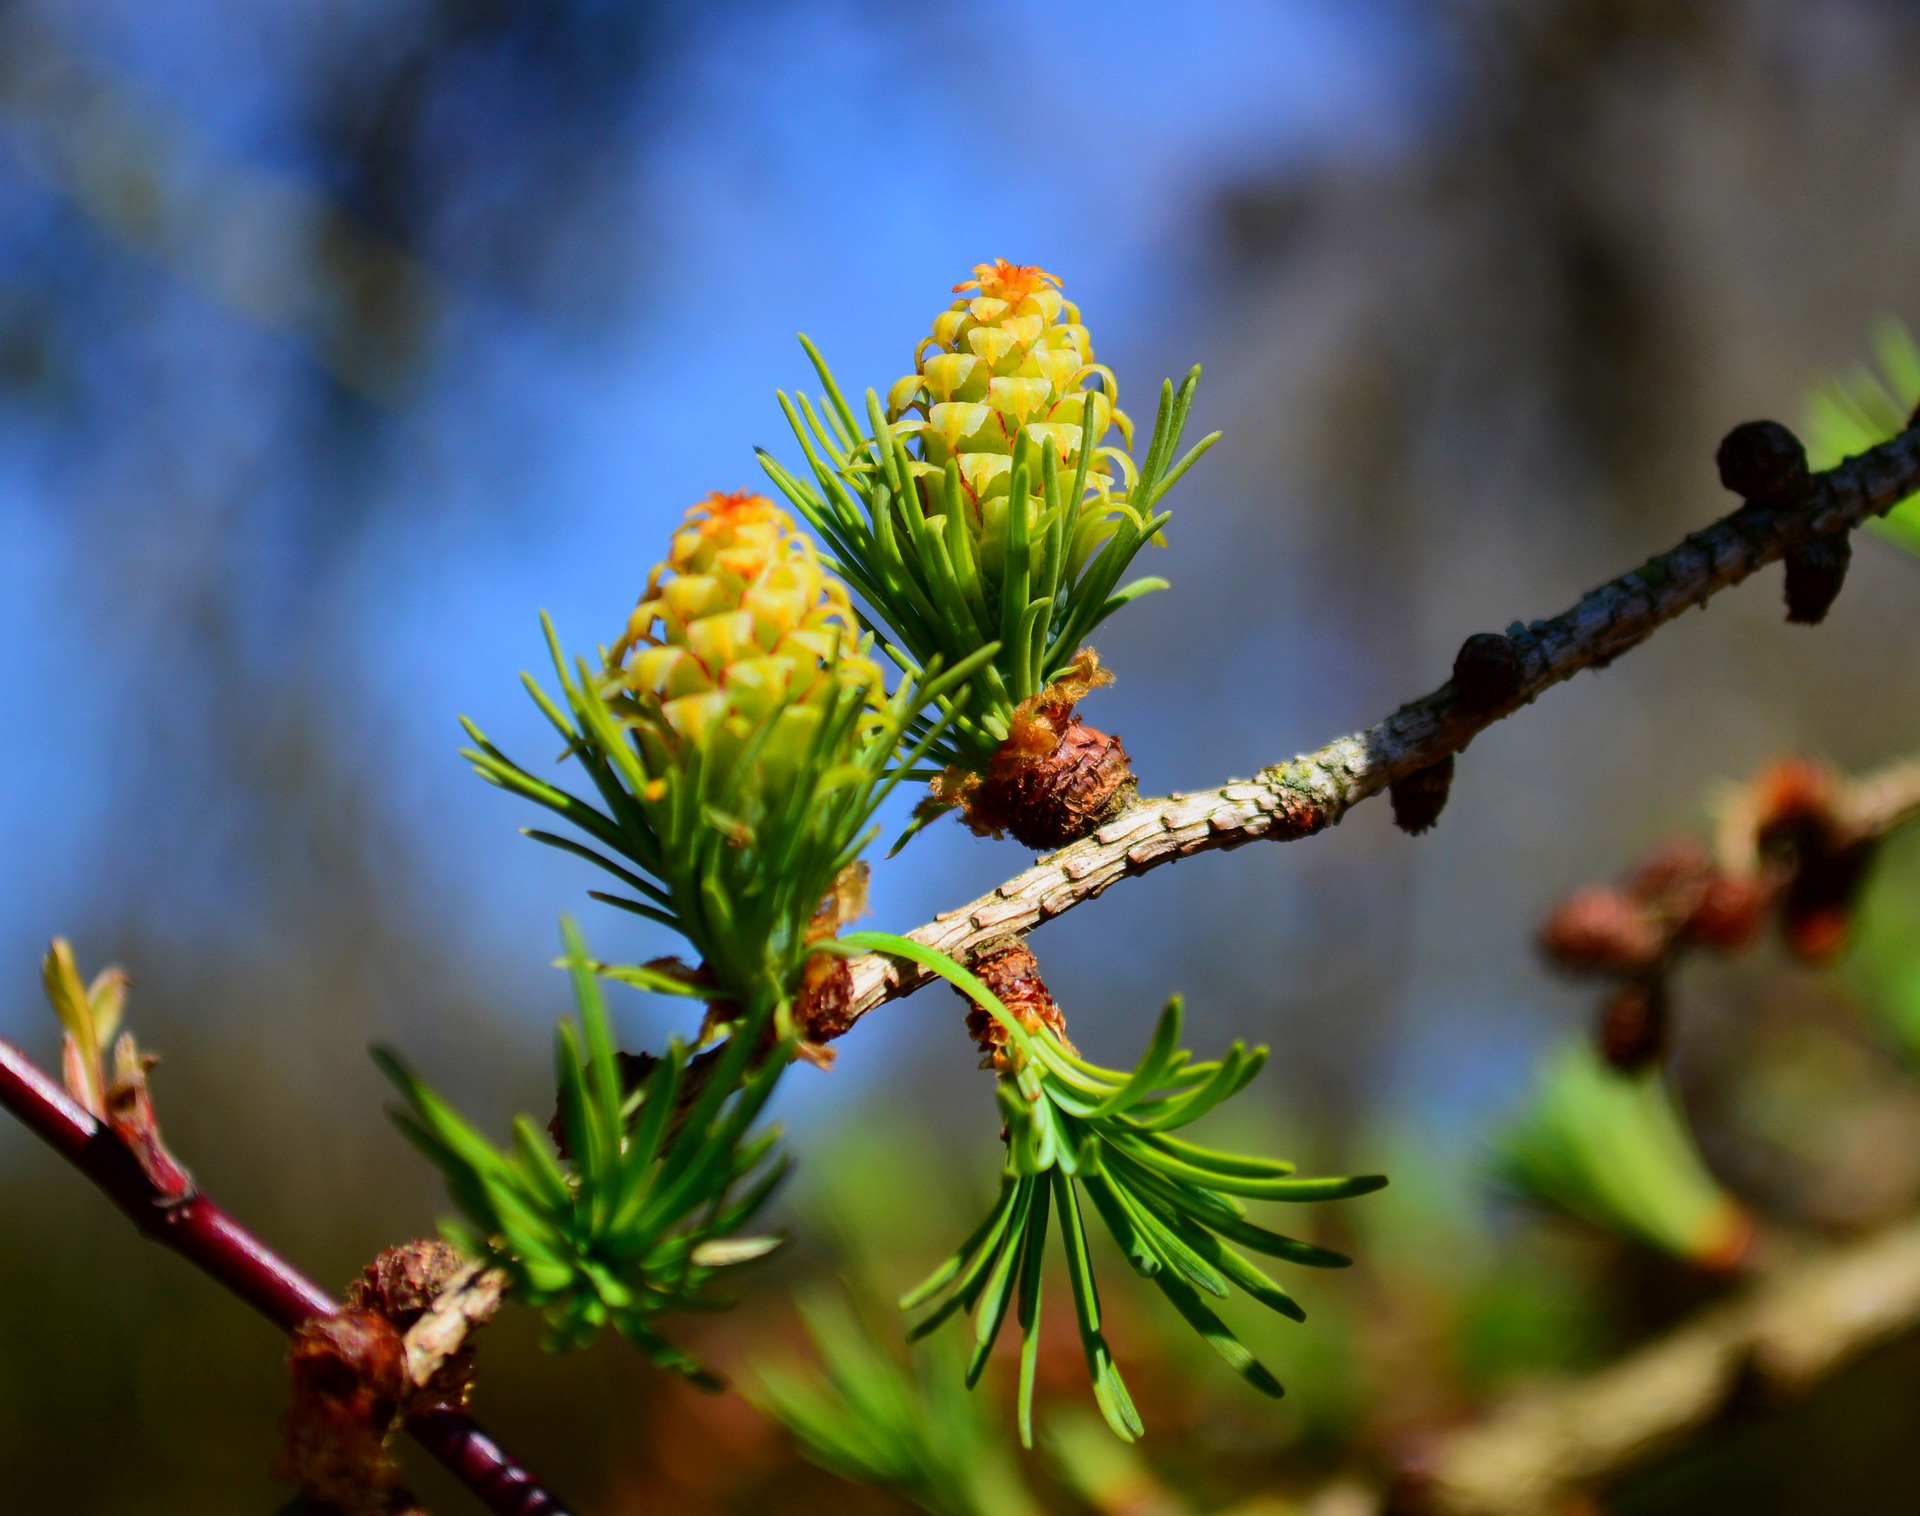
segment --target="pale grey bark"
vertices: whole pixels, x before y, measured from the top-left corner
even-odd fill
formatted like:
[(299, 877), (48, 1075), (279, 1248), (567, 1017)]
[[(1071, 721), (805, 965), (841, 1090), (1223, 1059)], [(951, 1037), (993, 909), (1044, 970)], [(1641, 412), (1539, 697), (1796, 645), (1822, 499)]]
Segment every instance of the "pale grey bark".
[[(1858, 526), (1920, 490), (1920, 429), (1910, 429), (1881, 446), (1809, 479), (1790, 499), (1766, 504), (1750, 502), (1633, 571), (1601, 585), (1554, 619), (1507, 628), (1522, 658), (1517, 692), (1503, 703), (1475, 709), (1459, 697), (1451, 681), (1368, 728), (1219, 788), (1140, 801), (1089, 837), (1044, 858), (994, 891), (915, 930), (908, 935), (963, 962), (994, 939), (1027, 931), (1098, 895), (1118, 880), (1203, 851), (1234, 848), (1259, 839), (1285, 841), (1309, 835), (1339, 822), (1349, 809), (1401, 778), (1466, 748), (1477, 733), (1584, 669), (1604, 666), (1680, 615), (1816, 538)], [(915, 966), (872, 954), (853, 963), (856, 1016), (913, 991), (931, 976)]]

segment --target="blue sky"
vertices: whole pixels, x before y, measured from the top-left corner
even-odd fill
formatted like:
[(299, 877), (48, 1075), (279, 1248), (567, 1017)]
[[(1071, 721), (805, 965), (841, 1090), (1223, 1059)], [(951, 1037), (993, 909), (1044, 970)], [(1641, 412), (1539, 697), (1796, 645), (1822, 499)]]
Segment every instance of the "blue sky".
[[(1310, 154), (1384, 154), (1417, 127), (1435, 85), (1430, 39), (1401, 6), (1329, 3), (1045, 7), (992, 5), (921, 15), (842, 4), (773, 5), (749, 28), (718, 14), (692, 25), (639, 164), (650, 223), (632, 311), (604, 330), (559, 333), (469, 291), (451, 290), (444, 352), (384, 456), (395, 502), (322, 609), (350, 738), (393, 790), (420, 851), (434, 911), (505, 963), (543, 964), (557, 911), (579, 905), (578, 869), (517, 839), (518, 808), (463, 774), (453, 713), (473, 714), (509, 749), (537, 753), (550, 742), (512, 677), (541, 658), (535, 611), (549, 609), (574, 646), (591, 645), (621, 623), (674, 517), (708, 489), (757, 484), (752, 446), (783, 447), (774, 389), (807, 379), (794, 333), (808, 330), (849, 385), (886, 385), (972, 262), (995, 255), (1044, 264), (1062, 276), (1137, 406), (1165, 371), (1210, 357), (1187, 334), (1204, 327), (1210, 201), (1220, 183)], [(0, 707), (7, 710), (8, 773), (0, 786), (0, 856), (32, 863), (0, 872), (0, 963), (19, 986), (46, 937), (115, 889), (98, 871), (115, 749), (114, 630), (76, 587), (88, 573), (86, 543), (61, 527), (73, 470), (16, 423), (0, 464)], [(186, 128), (211, 162), (305, 188), (282, 72), (326, 7), (75, 4), (53, 12), (69, 46)], [(209, 383), (188, 414), (270, 468), (274, 380), (306, 359), (188, 283), (157, 299), (154, 340), (172, 353), (203, 354)], [(906, 926), (1011, 869), (950, 828), (926, 841), (917, 869), (883, 871), (876, 907), (881, 925)], [(33, 170), (32, 144), (0, 122), (0, 203), (43, 214), (63, 189)], [(855, 1059), (884, 1059), (890, 1037), (874, 1035)], [(0, 1024), (23, 997), (0, 994)]]

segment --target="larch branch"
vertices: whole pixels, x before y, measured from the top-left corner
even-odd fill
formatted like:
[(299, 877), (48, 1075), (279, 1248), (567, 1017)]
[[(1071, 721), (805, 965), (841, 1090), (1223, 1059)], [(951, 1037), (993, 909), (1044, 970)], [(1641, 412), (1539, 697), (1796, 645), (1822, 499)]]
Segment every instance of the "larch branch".
[(1843, 810), (1856, 835), (1865, 838), (1883, 837), (1920, 818), (1920, 757), (1896, 763), (1853, 781), (1846, 787), (1842, 798)]
[[(1748, 503), (1639, 567), (1589, 592), (1560, 616), (1508, 629), (1518, 668), (1511, 693), (1494, 703), (1470, 703), (1451, 681), (1362, 731), (1219, 788), (1140, 801), (1090, 836), (1044, 858), (990, 893), (907, 934), (965, 963), (991, 941), (1027, 931), (1095, 897), (1119, 880), (1204, 851), (1232, 849), (1257, 840), (1287, 841), (1311, 835), (1339, 822), (1351, 808), (1400, 780), (1462, 751), (1478, 733), (1584, 669), (1604, 666), (1692, 607), (1819, 538), (1853, 529), (1920, 490), (1920, 428), (1913, 428), (1829, 471), (1809, 476), (1786, 497)], [(872, 954), (854, 962), (854, 1017), (919, 988), (930, 975), (915, 965)]]

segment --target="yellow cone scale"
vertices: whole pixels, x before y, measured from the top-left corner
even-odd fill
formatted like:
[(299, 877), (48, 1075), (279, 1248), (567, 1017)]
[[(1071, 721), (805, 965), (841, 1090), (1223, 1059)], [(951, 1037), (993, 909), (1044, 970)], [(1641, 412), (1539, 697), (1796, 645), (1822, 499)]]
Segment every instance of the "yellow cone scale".
[(857, 690), (877, 718), (883, 698), (881, 671), (860, 649), (859, 627), (845, 586), (821, 566), (816, 549), (787, 513), (755, 493), (712, 494), (691, 508), (673, 538), (668, 558), (655, 566), (624, 635), (608, 653), (612, 692), (627, 694), (645, 724), (672, 735), (659, 756), (670, 760), (679, 743), (691, 743), (718, 759), (737, 752), (768, 718), (775, 723), (756, 759), (770, 774), (788, 770), (803, 757), (823, 715), (843, 690)]
[[(999, 572), (993, 548), (1004, 541), (1016, 443), (1023, 432), (1033, 446), (1052, 451), (1066, 480), (1077, 470), (1090, 412), (1094, 455), (1088, 462), (1087, 492), (1072, 550), (1077, 561), (1098, 544), (1109, 505), (1133, 476), (1131, 420), (1115, 406), (1117, 387), (1111, 371), (1097, 362), (1078, 308), (1061, 294), (1059, 279), (1039, 268), (1000, 261), (976, 266), (973, 279), (955, 286), (956, 301), (938, 317), (917, 351), (915, 371), (896, 382), (888, 392), (887, 413), (900, 435), (918, 438), (922, 471), (943, 472), (951, 461), (957, 471), (990, 574)], [(1030, 475), (1027, 510), (1037, 512), (1040, 483), (1037, 466)], [(1117, 429), (1124, 447), (1105, 446), (1106, 437)]]

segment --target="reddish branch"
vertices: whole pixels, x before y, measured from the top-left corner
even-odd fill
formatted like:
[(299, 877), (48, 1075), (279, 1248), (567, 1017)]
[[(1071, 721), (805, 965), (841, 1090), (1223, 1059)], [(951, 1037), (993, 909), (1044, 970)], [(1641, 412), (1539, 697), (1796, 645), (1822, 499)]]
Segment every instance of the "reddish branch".
[[(1086, 838), (1053, 854), (977, 900), (908, 934), (966, 963), (990, 942), (1027, 931), (1094, 897), (1117, 881), (1200, 852), (1305, 837), (1338, 823), (1354, 805), (1387, 789), (1412, 789), (1411, 800), (1432, 803), (1427, 775), (1465, 748), (1478, 733), (1584, 669), (1603, 667), (1679, 616), (1779, 559), (1803, 557), (1810, 547), (1858, 526), (1920, 490), (1920, 429), (1916, 427), (1824, 474), (1784, 472), (1732, 513), (1640, 567), (1591, 591), (1561, 616), (1470, 639), (1456, 665), (1456, 677), (1363, 731), (1214, 790), (1142, 800)], [(916, 965), (874, 954), (853, 963), (856, 1016), (919, 988), (930, 975)], [(1754, 430), (1743, 426), (1728, 441)]]
[[(84, 1111), (18, 1049), (0, 1039), (0, 1104), (104, 1191), (147, 1236), (178, 1253), (288, 1333), (316, 1317), (339, 1313), (339, 1302), (268, 1249), (202, 1193), (172, 1200), (149, 1178), (128, 1148)], [(498, 1446), (464, 1411), (435, 1407), (414, 1412), (406, 1421), (406, 1430), (492, 1511), (502, 1516), (568, 1516), (564, 1504)]]

